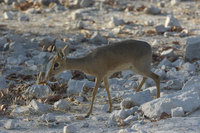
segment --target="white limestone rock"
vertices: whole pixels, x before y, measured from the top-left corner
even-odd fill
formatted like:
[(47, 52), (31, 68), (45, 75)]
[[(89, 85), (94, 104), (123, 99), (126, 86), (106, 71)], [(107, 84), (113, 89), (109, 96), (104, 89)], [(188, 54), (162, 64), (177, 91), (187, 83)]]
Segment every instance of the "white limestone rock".
[(12, 130), (16, 128), (16, 123), (17, 121), (13, 119), (9, 119), (9, 121), (8, 119), (4, 125), (4, 128), (10, 130)]
[(166, 86), (167, 84), (167, 89), (179, 90), (182, 89), (183, 83), (184, 82), (180, 79), (175, 79), (167, 81)]
[(171, 66), (173, 64), (166, 58), (164, 58), (159, 64), (158, 66), (161, 67), (164, 65), (165, 66)]
[(4, 12), (3, 16), (4, 14), (4, 19), (11, 20), (13, 19), (13, 14), (9, 12)]
[(186, 91), (182, 90), (177, 92), (176, 93), (161, 97), (162, 98), (156, 99), (154, 100), (143, 104), (142, 106), (141, 104), (141, 108), (144, 113), (147, 117), (154, 118), (160, 117), (163, 112), (170, 114), (171, 113), (171, 109), (178, 107), (182, 107), (184, 112), (191, 112), (200, 107), (200, 101), (199, 103), (200, 98), (199, 95), (200, 91), (197, 91), (197, 89), (191, 88), (191, 89)]
[(195, 89), (200, 90), (200, 83), (199, 85), (200, 81), (200, 77), (198, 76), (194, 76), (190, 78), (184, 85), (182, 89), (182, 90), (186, 90), (185, 91), (192, 89), (190, 88), (197, 88)]
[(94, 1), (92, 0), (81, 0), (80, 3), (80, 7), (84, 8), (87, 7), (91, 7), (89, 6), (93, 5)]
[(123, 25), (125, 23), (123, 19), (119, 19), (116, 17), (111, 17), (111, 19), (109, 23), (108, 24), (108, 28), (111, 28), (116, 27), (120, 25)]
[(153, 26), (154, 25), (154, 21), (152, 20), (148, 20), (143, 23), (148, 26)]
[(44, 86), (42, 85), (33, 85), (29, 87), (25, 90), (25, 91), (23, 95), (25, 96), (23, 97), (25, 97), (34, 98), (32, 97), (41, 98), (46, 97), (53, 94), (53, 93), (50, 87), (45, 85)]
[(170, 15), (166, 17), (165, 23), (165, 27), (173, 27), (174, 26), (178, 28), (181, 28), (181, 26), (179, 22), (173, 15)]
[(174, 67), (180, 67), (181, 66), (186, 62), (182, 59), (178, 59), (172, 63), (173, 68)]
[(76, 129), (74, 125), (70, 124), (69, 124), (65, 126), (64, 125), (63, 132), (64, 133), (75, 133), (76, 131)]
[(98, 44), (106, 44), (107, 43), (107, 39), (104, 37), (98, 32), (94, 32), (89, 40), (91, 43)]
[(134, 121), (138, 120), (138, 117), (133, 115), (128, 116), (125, 120), (124, 118), (124, 121), (127, 125), (128, 124)]
[(195, 65), (188, 62), (182, 65), (182, 69), (185, 71), (190, 71), (191, 73), (191, 71), (195, 72), (196, 70), (196, 69)]
[(122, 98), (129, 98), (132, 102), (133, 100), (134, 105), (139, 105), (143, 104), (152, 100), (152, 96), (149, 90), (143, 90), (145, 91), (141, 91), (134, 94), (131, 94), (123, 95)]
[(131, 100), (133, 99), (127, 98), (125, 100), (124, 98), (120, 104), (120, 108), (123, 109), (129, 109), (135, 106), (135, 103)]
[(186, 71), (177, 71), (176, 68), (172, 67), (174, 68), (171, 68), (168, 72), (167, 70), (166, 77), (168, 79), (179, 79), (183, 81), (184, 82), (190, 77), (190, 73)]
[(53, 44), (54, 44), (54, 40), (56, 40), (52, 37), (49, 36), (46, 36), (38, 38), (39, 44), (40, 46), (44, 46), (47, 47)]
[(6, 78), (4, 76), (0, 76), (0, 90), (5, 88), (9, 86), (8, 85), (6, 81)]
[(22, 22), (27, 21), (31, 20), (30, 19), (29, 16), (28, 16), (24, 14), (20, 14), (18, 17), (18, 21)]
[(171, 109), (171, 116), (174, 117), (180, 117), (184, 116), (184, 112), (182, 107), (178, 107)]
[(161, 52), (161, 56), (170, 57), (174, 57), (174, 50), (173, 49), (169, 49)]
[(75, 95), (77, 95), (81, 92), (84, 85), (84, 83), (85, 85), (87, 81), (88, 83), (88, 80), (84, 80), (80, 81), (81, 80), (75, 80), (71, 79), (71, 81), (70, 79), (68, 83), (67, 94), (68, 96)]
[(30, 114), (31, 112), (31, 108), (27, 106), (21, 106), (14, 108), (11, 113), (11, 115), (16, 116), (27, 114)]
[(68, 104), (66, 100), (62, 99), (58, 100), (60, 101), (55, 102), (53, 106), (55, 107), (53, 108), (63, 111), (68, 111), (70, 108), (70, 104)]
[(55, 115), (52, 113), (46, 113), (48, 114), (44, 114), (38, 118), (38, 121), (47, 122), (51, 122), (56, 121)]
[(195, 36), (197, 37), (191, 37), (187, 39), (186, 44), (185, 55), (186, 59), (189, 59), (187, 60), (192, 61), (194, 59), (200, 59), (200, 51), (199, 53), (200, 49), (200, 36)]
[(76, 20), (81, 20), (83, 17), (82, 13), (78, 10), (74, 12), (72, 12), (71, 17), (73, 21)]
[(158, 75), (159, 75), (161, 80), (162, 80), (166, 78), (166, 74), (164, 70), (162, 69), (157, 69), (153, 72)]
[(29, 107), (33, 107), (32, 108), (36, 110), (34, 111), (38, 111), (36, 112), (41, 114), (42, 112), (42, 114), (47, 112), (51, 110), (53, 108), (49, 105), (40, 103), (36, 100), (32, 100), (29, 104)]
[(176, 6), (180, 4), (181, 0), (171, 0), (171, 2), (170, 2), (172, 6)]

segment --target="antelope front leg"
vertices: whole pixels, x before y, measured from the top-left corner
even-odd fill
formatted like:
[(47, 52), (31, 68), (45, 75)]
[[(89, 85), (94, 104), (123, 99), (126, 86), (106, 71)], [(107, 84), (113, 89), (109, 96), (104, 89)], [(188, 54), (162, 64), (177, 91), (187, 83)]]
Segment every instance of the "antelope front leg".
[(108, 112), (111, 113), (112, 105), (111, 97), (110, 94), (109, 87), (108, 78), (106, 76), (104, 79), (104, 85), (107, 92), (107, 94), (109, 102), (109, 108)]
[(95, 87), (93, 91), (91, 104), (90, 108), (86, 116), (85, 115), (86, 118), (89, 117), (92, 112), (93, 106), (93, 105), (97, 91), (97, 90), (99, 87), (101, 83), (101, 78), (96, 78), (95, 83)]
[(144, 77), (143, 78), (136, 91), (137, 92), (139, 92), (142, 86), (146, 80), (148, 78)]

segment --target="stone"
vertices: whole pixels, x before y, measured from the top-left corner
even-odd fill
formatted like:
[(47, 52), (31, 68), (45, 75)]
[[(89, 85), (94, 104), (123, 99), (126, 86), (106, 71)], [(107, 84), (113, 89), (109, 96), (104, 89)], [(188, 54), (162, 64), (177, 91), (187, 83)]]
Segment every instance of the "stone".
[(83, 8), (92, 6), (94, 2), (93, 0), (81, 0), (80, 3), (80, 7), (82, 7)]
[(124, 120), (125, 123), (128, 124), (134, 121), (138, 120), (137, 116), (129, 115), (131, 116), (129, 116), (125, 119)]
[(179, 90), (182, 89), (183, 83), (184, 82), (180, 79), (175, 79), (167, 81), (166, 85), (167, 83), (167, 89)]
[(8, 119), (4, 125), (4, 128), (10, 130), (12, 130), (16, 128), (16, 120), (13, 119), (9, 119), (9, 121)]
[(171, 109), (178, 107), (182, 107), (184, 112), (191, 112), (195, 110), (200, 107), (200, 101), (199, 103), (200, 98), (199, 95), (200, 91), (195, 88), (192, 88), (191, 86), (190, 90), (182, 90), (172, 94), (167, 95), (149, 102), (145, 103), (142, 106), (141, 104), (141, 109), (144, 113), (144, 115), (150, 118), (156, 118), (160, 117), (163, 112), (167, 113), (169, 116), (171, 112)]
[(161, 80), (165, 79), (166, 75), (165, 71), (162, 69), (157, 69), (153, 72), (158, 75), (159, 75)]
[(176, 6), (180, 4), (181, 0), (171, 0), (171, 2), (170, 2), (172, 6)]
[(158, 66), (161, 67), (164, 65), (165, 66), (171, 66), (173, 64), (166, 58), (164, 58), (159, 64)]
[(70, 79), (72, 80), (69, 80), (68, 84), (67, 93), (68, 96), (74, 95), (78, 95), (81, 91), (84, 85), (87, 81), (85, 80), (81, 81), (77, 80)]
[(35, 85), (37, 84), (33, 85), (29, 87), (25, 90), (24, 95), (23, 93), (24, 97), (28, 98), (26, 97), (31, 98), (35, 97), (38, 98), (42, 98), (52, 95), (53, 93), (50, 87), (45, 85)]
[(42, 114), (47, 112), (51, 110), (53, 108), (49, 105), (40, 103), (36, 100), (32, 100), (29, 104), (29, 106), (33, 108), (34, 110), (35, 108), (35, 111), (38, 111), (36, 112)]
[(11, 113), (11, 115), (16, 116), (27, 114), (30, 114), (31, 112), (30, 108), (27, 106), (21, 106), (14, 108)]
[(162, 46), (164, 44), (161, 40), (157, 40), (157, 39), (153, 41), (151, 45), (154, 46)]
[(9, 12), (4, 12), (3, 16), (4, 14), (4, 19), (11, 20), (13, 19), (13, 15)]
[(39, 45), (43, 47), (43, 46), (48, 47), (49, 47), (49, 46), (54, 44), (54, 40), (56, 40), (52, 37), (48, 36), (46, 36), (38, 38), (39, 44)]
[(184, 112), (182, 107), (178, 107), (171, 109), (171, 116), (174, 117), (180, 117), (184, 116)]
[(10, 5), (14, 2), (16, 2), (16, 0), (4, 0), (4, 3), (8, 4), (9, 5)]
[(188, 81), (188, 79), (190, 75), (190, 73), (186, 71), (177, 71), (176, 68), (172, 67), (174, 68), (171, 68), (168, 72), (167, 70), (166, 77), (168, 79), (179, 79), (183, 81), (184, 83), (187, 79)]
[(185, 52), (185, 56), (187, 60), (192, 61), (194, 59), (200, 59), (200, 51), (199, 53), (200, 49), (200, 36), (195, 36), (197, 37), (191, 37), (187, 39), (186, 44)]
[(76, 131), (76, 130), (75, 126), (74, 126), (70, 124), (71, 125), (64, 126), (63, 131), (63, 133), (75, 133)]
[(111, 19), (109, 23), (108, 24), (108, 28), (110, 28), (117, 27), (117, 26), (125, 24), (124, 20), (123, 19), (119, 19), (115, 17), (111, 17)]
[(185, 71), (190, 71), (191, 73), (191, 71), (195, 72), (196, 70), (196, 69), (195, 65), (188, 62), (186, 64), (185, 62), (182, 66), (182, 69)]
[(55, 78), (60, 82), (62, 83), (66, 83), (72, 78), (72, 74), (71, 71), (65, 71), (57, 75), (56, 76)]
[(86, 122), (82, 124), (81, 128), (88, 128), (89, 127), (89, 123)]
[(113, 28), (112, 31), (114, 35), (120, 34), (122, 31), (120, 27), (115, 27), (117, 28)]
[(39, 121), (44, 122), (52, 122), (56, 121), (55, 115), (52, 113), (46, 113), (48, 114), (44, 114), (38, 118)]
[(123, 78), (127, 79), (131, 77), (132, 75), (133, 77), (134, 72), (130, 70), (123, 70), (125, 71), (121, 71), (123, 72), (121, 73)]
[(152, 98), (151, 94), (149, 90), (143, 90), (145, 91), (141, 91), (134, 94), (125, 95), (122, 97), (126, 98), (130, 98), (131, 101), (133, 101), (134, 105), (141, 105), (152, 100)]
[(166, 51), (161, 52), (161, 56), (170, 57), (174, 57), (174, 50), (172, 49), (167, 49), (169, 50), (164, 50)]
[(160, 25), (156, 25), (155, 28), (156, 32), (162, 34), (163, 34), (163, 33), (168, 31), (168, 27), (167, 29), (163, 24), (158, 24)]
[(53, 106), (55, 107), (53, 108), (63, 111), (68, 111), (70, 109), (70, 105), (68, 104), (66, 100), (62, 99), (58, 100), (60, 101), (55, 102)]
[(189, 90), (192, 88), (200, 89), (200, 83), (199, 85), (200, 81), (200, 77), (198, 76), (194, 76), (190, 78), (184, 85), (182, 89), (182, 90), (186, 90), (184, 91)]
[(0, 90), (8, 87), (8, 85), (6, 81), (6, 78), (4, 76), (0, 76)]
[(138, 107), (136, 106), (134, 107), (133, 107), (129, 109), (125, 109), (117, 110), (113, 111), (109, 119), (115, 122), (119, 121), (120, 119), (124, 119), (123, 120), (127, 118), (128, 116), (132, 115), (136, 112), (138, 111)]
[(7, 42), (6, 38), (4, 37), (0, 37), (0, 51), (3, 50), (4, 46)]
[(129, 98), (125, 99), (124, 98), (120, 104), (120, 108), (123, 109), (129, 109), (135, 106), (134, 102)]
[(18, 20), (18, 21), (22, 22), (25, 21), (29, 21), (29, 17), (26, 15), (21, 15), (23, 14), (19, 15)]
[(100, 109), (104, 112), (107, 112), (109, 108), (109, 106), (110, 105), (107, 104), (103, 105), (104, 106)]
[(152, 5), (148, 7), (145, 9), (145, 12), (148, 14), (154, 15), (157, 15), (161, 13), (161, 9), (158, 8)]
[(181, 26), (179, 22), (173, 15), (170, 15), (166, 17), (165, 23), (165, 27), (171, 27), (175, 26), (177, 28), (181, 28)]
[(145, 25), (149, 26), (153, 26), (154, 25), (154, 21), (152, 20), (147, 20), (146, 22), (145, 20)]
[(89, 40), (91, 43), (98, 44), (106, 44), (107, 43), (107, 39), (104, 37), (98, 32), (94, 32)]
[(180, 67), (186, 62), (182, 59), (178, 59), (172, 63), (172, 66), (175, 67)]
[(74, 12), (72, 12), (71, 17), (71, 18), (73, 21), (79, 19), (77, 20), (81, 20), (83, 17), (82, 13), (78, 10)]

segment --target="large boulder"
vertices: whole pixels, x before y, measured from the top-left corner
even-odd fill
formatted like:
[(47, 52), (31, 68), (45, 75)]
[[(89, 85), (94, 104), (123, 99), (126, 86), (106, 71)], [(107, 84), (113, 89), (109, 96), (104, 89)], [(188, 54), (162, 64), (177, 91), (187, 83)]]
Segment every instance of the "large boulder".
[(190, 90), (182, 90), (177, 92), (173, 94), (168, 95), (143, 104), (142, 106), (141, 104), (141, 108), (144, 113), (144, 115), (150, 118), (159, 118), (164, 112), (168, 114), (169, 115), (171, 114), (171, 110), (177, 107), (182, 107), (184, 112), (191, 112), (195, 110), (200, 107), (200, 97), (199, 95), (200, 91), (200, 87), (199, 85), (199, 90), (190, 86)]
[(47, 86), (37, 85), (33, 85), (29, 87), (25, 90), (24, 97), (33, 98), (34, 97), (38, 98), (42, 98), (53, 94), (52, 89)]
[(189, 59), (187, 60), (192, 61), (194, 59), (200, 59), (200, 51), (199, 53), (200, 49), (200, 36), (195, 36), (197, 37), (191, 37), (187, 39), (186, 44), (185, 55), (186, 59)]

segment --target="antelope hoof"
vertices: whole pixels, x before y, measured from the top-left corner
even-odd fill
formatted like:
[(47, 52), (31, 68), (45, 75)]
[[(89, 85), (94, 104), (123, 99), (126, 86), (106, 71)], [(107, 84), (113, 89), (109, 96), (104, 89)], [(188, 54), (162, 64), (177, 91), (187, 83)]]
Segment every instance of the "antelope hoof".
[(111, 111), (107, 111), (107, 113), (111, 113)]

